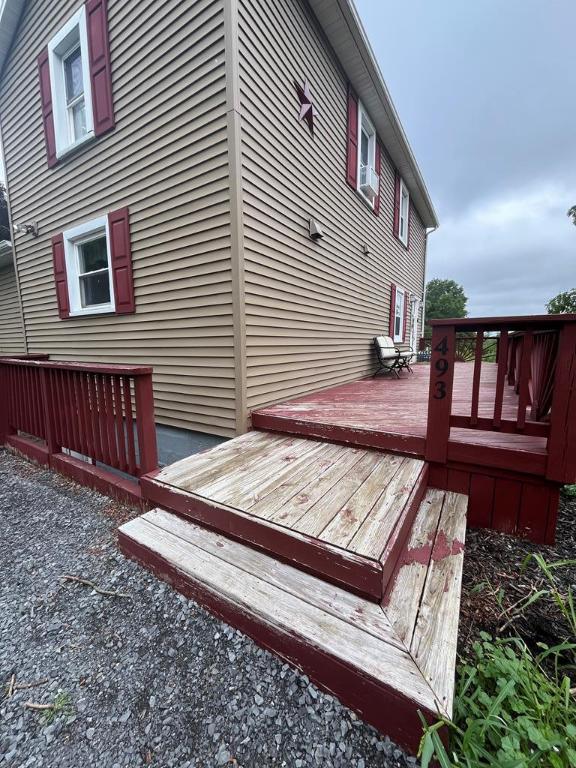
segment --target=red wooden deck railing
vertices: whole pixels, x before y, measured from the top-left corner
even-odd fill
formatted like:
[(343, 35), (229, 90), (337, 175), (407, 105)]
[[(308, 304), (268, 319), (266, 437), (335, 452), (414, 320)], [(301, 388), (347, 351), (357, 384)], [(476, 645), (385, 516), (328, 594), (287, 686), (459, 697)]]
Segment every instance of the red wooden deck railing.
[[(446, 463), (451, 427), (510, 433), (545, 438), (547, 455), (545, 478), (565, 484), (576, 480), (576, 315), (547, 315), (543, 316), (440, 320), (432, 320), (431, 361), (426, 457), (431, 462)], [(474, 334), (474, 366), (470, 396), (470, 415), (454, 414), (452, 406), (454, 378), (454, 363), (457, 358), (457, 333)], [(498, 333), (496, 382), (492, 393), (493, 401), (486, 403), (488, 389), (484, 387), (481, 392), (483, 358), (487, 333)], [(513, 412), (506, 387), (514, 388)]]
[(152, 386), (152, 368), (123, 365), (105, 365), (4, 358), (0, 360), (0, 443), (8, 442), (49, 463), (57, 456), (62, 461), (62, 452), (66, 449), (107, 467), (137, 477), (157, 469), (157, 455)]

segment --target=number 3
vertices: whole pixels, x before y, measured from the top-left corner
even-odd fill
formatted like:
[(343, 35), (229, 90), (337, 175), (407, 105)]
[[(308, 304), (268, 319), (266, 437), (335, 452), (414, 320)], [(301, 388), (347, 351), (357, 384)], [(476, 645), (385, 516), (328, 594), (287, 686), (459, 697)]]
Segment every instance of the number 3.
[(437, 381), (435, 385), (436, 387), (436, 392), (434, 396), (435, 399), (444, 399), (446, 396), (446, 383), (443, 381)]

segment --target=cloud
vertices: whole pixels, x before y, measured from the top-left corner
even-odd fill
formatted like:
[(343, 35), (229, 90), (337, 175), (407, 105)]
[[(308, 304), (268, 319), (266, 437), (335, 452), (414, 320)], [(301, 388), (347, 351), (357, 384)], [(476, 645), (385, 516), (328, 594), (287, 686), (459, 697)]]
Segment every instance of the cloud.
[(430, 235), (428, 255), (428, 279), (435, 277), (451, 278), (462, 284), (469, 299), (469, 315), (474, 316), (543, 313), (547, 301), (558, 293), (576, 286), (576, 229), (566, 215), (567, 210), (576, 200), (574, 189), (558, 183), (548, 183), (524, 188), (480, 202), (444, 219), (439, 230)]

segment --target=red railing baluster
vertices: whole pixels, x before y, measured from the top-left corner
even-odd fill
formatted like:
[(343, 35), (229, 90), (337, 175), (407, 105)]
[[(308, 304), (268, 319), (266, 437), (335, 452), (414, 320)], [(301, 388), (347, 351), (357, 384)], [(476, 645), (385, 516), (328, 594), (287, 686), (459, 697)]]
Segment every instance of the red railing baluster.
[(134, 426), (130, 379), (126, 376), (122, 376), (122, 383), (125, 409), (126, 431), (128, 454), (128, 470), (130, 474), (137, 474), (135, 447)]
[(482, 362), (484, 347), (484, 331), (478, 331), (476, 335), (473, 378), (471, 407), (470, 424), (474, 427), (478, 422), (478, 414), (480, 383)]
[(526, 411), (529, 403), (530, 393), (530, 383), (531, 359), (533, 344), (533, 334), (531, 330), (527, 330), (523, 337), (522, 354), (519, 373), (518, 392), (519, 396), (517, 414), (517, 426), (520, 431), (524, 429), (526, 421)]
[(501, 424), (503, 398), (506, 375), (506, 370), (509, 360), (509, 347), (508, 330), (503, 330), (500, 334), (499, 340), (497, 362), (498, 367), (497, 371), (495, 399), (492, 424), (495, 429), (499, 428)]
[(119, 376), (113, 376), (114, 403), (114, 409), (116, 429), (117, 441), (119, 456), (119, 468), (124, 471), (127, 471), (126, 447), (125, 438), (125, 426), (122, 402), (122, 398), (121, 385)]
[(85, 425), (85, 455), (89, 457), (94, 457), (94, 446), (93, 431), (90, 404), (90, 396), (88, 386), (88, 376), (90, 375), (83, 372), (78, 372), (78, 379), (81, 401), (81, 405), (83, 416), (83, 421)]
[(112, 392), (111, 377), (106, 375), (103, 379), (103, 383), (105, 402), (105, 420), (107, 436), (107, 440), (109, 448), (109, 464), (114, 467), (118, 467), (118, 454), (116, 440), (114, 413), (114, 406)]
[(94, 442), (94, 450), (93, 459), (96, 461), (103, 461), (103, 453), (99, 427), (98, 401), (96, 387), (96, 378), (95, 374), (88, 374), (88, 388), (90, 399), (90, 412), (93, 432), (92, 434)]

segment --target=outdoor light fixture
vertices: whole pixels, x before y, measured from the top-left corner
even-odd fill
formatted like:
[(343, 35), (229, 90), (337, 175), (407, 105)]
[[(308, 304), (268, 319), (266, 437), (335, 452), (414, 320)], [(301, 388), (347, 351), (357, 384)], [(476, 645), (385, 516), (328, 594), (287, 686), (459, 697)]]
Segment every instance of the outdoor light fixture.
[(34, 222), (23, 224), (13, 224), (13, 230), (14, 234), (21, 234), (19, 233), (28, 234), (37, 237), (39, 233), (39, 228), (37, 222), (33, 221)]
[(366, 256), (370, 255), (370, 249), (368, 245), (367, 244), (363, 244), (362, 247), (362, 251)]
[(309, 235), (311, 239), (316, 240), (321, 239), (324, 235), (322, 228), (319, 222), (314, 219), (309, 219)]

